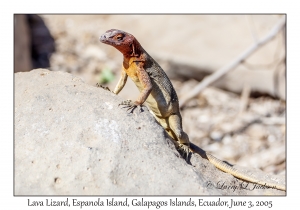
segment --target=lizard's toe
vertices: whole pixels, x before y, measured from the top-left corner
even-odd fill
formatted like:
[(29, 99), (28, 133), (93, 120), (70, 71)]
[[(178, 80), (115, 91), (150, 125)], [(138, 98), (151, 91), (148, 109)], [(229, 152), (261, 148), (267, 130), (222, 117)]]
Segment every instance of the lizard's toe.
[(188, 161), (190, 150), (188, 145), (183, 144), (179, 144), (179, 148), (182, 152), (184, 154), (182, 155), (186, 157), (186, 161)]
[[(129, 107), (127, 110), (127, 113), (129, 110), (129, 113), (133, 113), (133, 111), (138, 107), (135, 105), (129, 105)], [(127, 108), (128, 106), (126, 107), (123, 108)]]
[(128, 99), (129, 100), (125, 100), (120, 103), (119, 106), (121, 105), (125, 105), (126, 106), (124, 107), (133, 105), (133, 102), (132, 101)]
[(133, 113), (136, 108), (139, 107), (140, 107), (140, 112), (143, 112), (142, 106), (144, 105), (141, 105), (137, 102), (133, 102), (130, 100), (124, 100), (126, 101), (122, 101), (119, 105), (119, 106), (122, 105), (124, 106), (121, 108), (128, 108), (127, 111), (127, 112), (132, 113)]
[(113, 93), (113, 91), (112, 91), (107, 87), (102, 86), (100, 83), (96, 83), (96, 86), (100, 88), (104, 88), (102, 89), (109, 91)]

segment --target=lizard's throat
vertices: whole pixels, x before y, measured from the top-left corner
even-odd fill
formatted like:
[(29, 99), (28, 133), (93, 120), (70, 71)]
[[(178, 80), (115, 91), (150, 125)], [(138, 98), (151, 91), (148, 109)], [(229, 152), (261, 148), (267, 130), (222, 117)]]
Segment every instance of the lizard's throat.
[(129, 44), (121, 46), (115, 46), (124, 56), (125, 57), (129, 58), (132, 57), (139, 57), (141, 54), (142, 50), (140, 44), (135, 40), (130, 44)]

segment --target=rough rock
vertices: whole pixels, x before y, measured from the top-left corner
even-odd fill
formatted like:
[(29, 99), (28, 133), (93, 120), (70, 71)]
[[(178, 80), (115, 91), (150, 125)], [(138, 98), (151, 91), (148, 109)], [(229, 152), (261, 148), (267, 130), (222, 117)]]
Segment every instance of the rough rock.
[(245, 195), (249, 194), (264, 195), (284, 195), (284, 192), (272, 189), (262, 190), (249, 190), (215, 187), (219, 183), (236, 187), (241, 181), (217, 169), (206, 160), (197, 155), (192, 155), (189, 164), (181, 157), (171, 141), (160, 125), (159, 126), (145, 107), (142, 113), (128, 114), (122, 109), (118, 105), (123, 99), (103, 89), (94, 87), (85, 83), (79, 78), (64, 72), (53, 72), (43, 69), (39, 69), (28, 72), (15, 73), (15, 195)]

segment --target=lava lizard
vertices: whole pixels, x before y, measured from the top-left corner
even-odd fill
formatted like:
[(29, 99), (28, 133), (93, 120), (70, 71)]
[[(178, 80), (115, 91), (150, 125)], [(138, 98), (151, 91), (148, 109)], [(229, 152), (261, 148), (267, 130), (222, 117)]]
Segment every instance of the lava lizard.
[[(129, 76), (136, 85), (140, 92), (139, 96), (136, 101), (132, 102), (131, 100), (122, 101), (120, 105), (124, 105), (128, 107), (128, 111), (133, 112), (137, 107), (141, 108), (144, 103), (145, 103), (155, 118), (171, 137), (176, 147), (184, 152), (188, 158), (190, 151), (195, 152), (203, 156), (196, 148), (199, 148), (189, 141), (189, 136), (182, 130), (182, 118), (180, 113), (178, 97), (170, 80), (164, 71), (159, 65), (142, 47), (134, 36), (121, 30), (115, 29), (110, 29), (100, 36), (100, 42), (113, 46), (123, 54), (123, 66), (120, 79), (117, 84), (113, 92), (113, 93), (118, 94), (122, 89), (124, 87), (128, 77)], [(243, 180), (258, 184), (263, 185), (285, 191), (285, 186), (271, 183), (259, 180), (249, 175), (230, 166), (207, 152), (203, 151), (205, 155), (204, 156), (216, 167), (223, 171)]]

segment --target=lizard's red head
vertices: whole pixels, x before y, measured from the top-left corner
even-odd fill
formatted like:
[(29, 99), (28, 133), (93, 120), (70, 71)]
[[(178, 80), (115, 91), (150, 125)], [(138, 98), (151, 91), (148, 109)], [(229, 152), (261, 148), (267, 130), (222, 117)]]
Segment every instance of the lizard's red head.
[(140, 45), (133, 35), (130, 34), (121, 30), (115, 29), (111, 29), (102, 34), (100, 38), (99, 38), (101, 42), (112, 46), (119, 50), (124, 56), (130, 56), (139, 54)]

